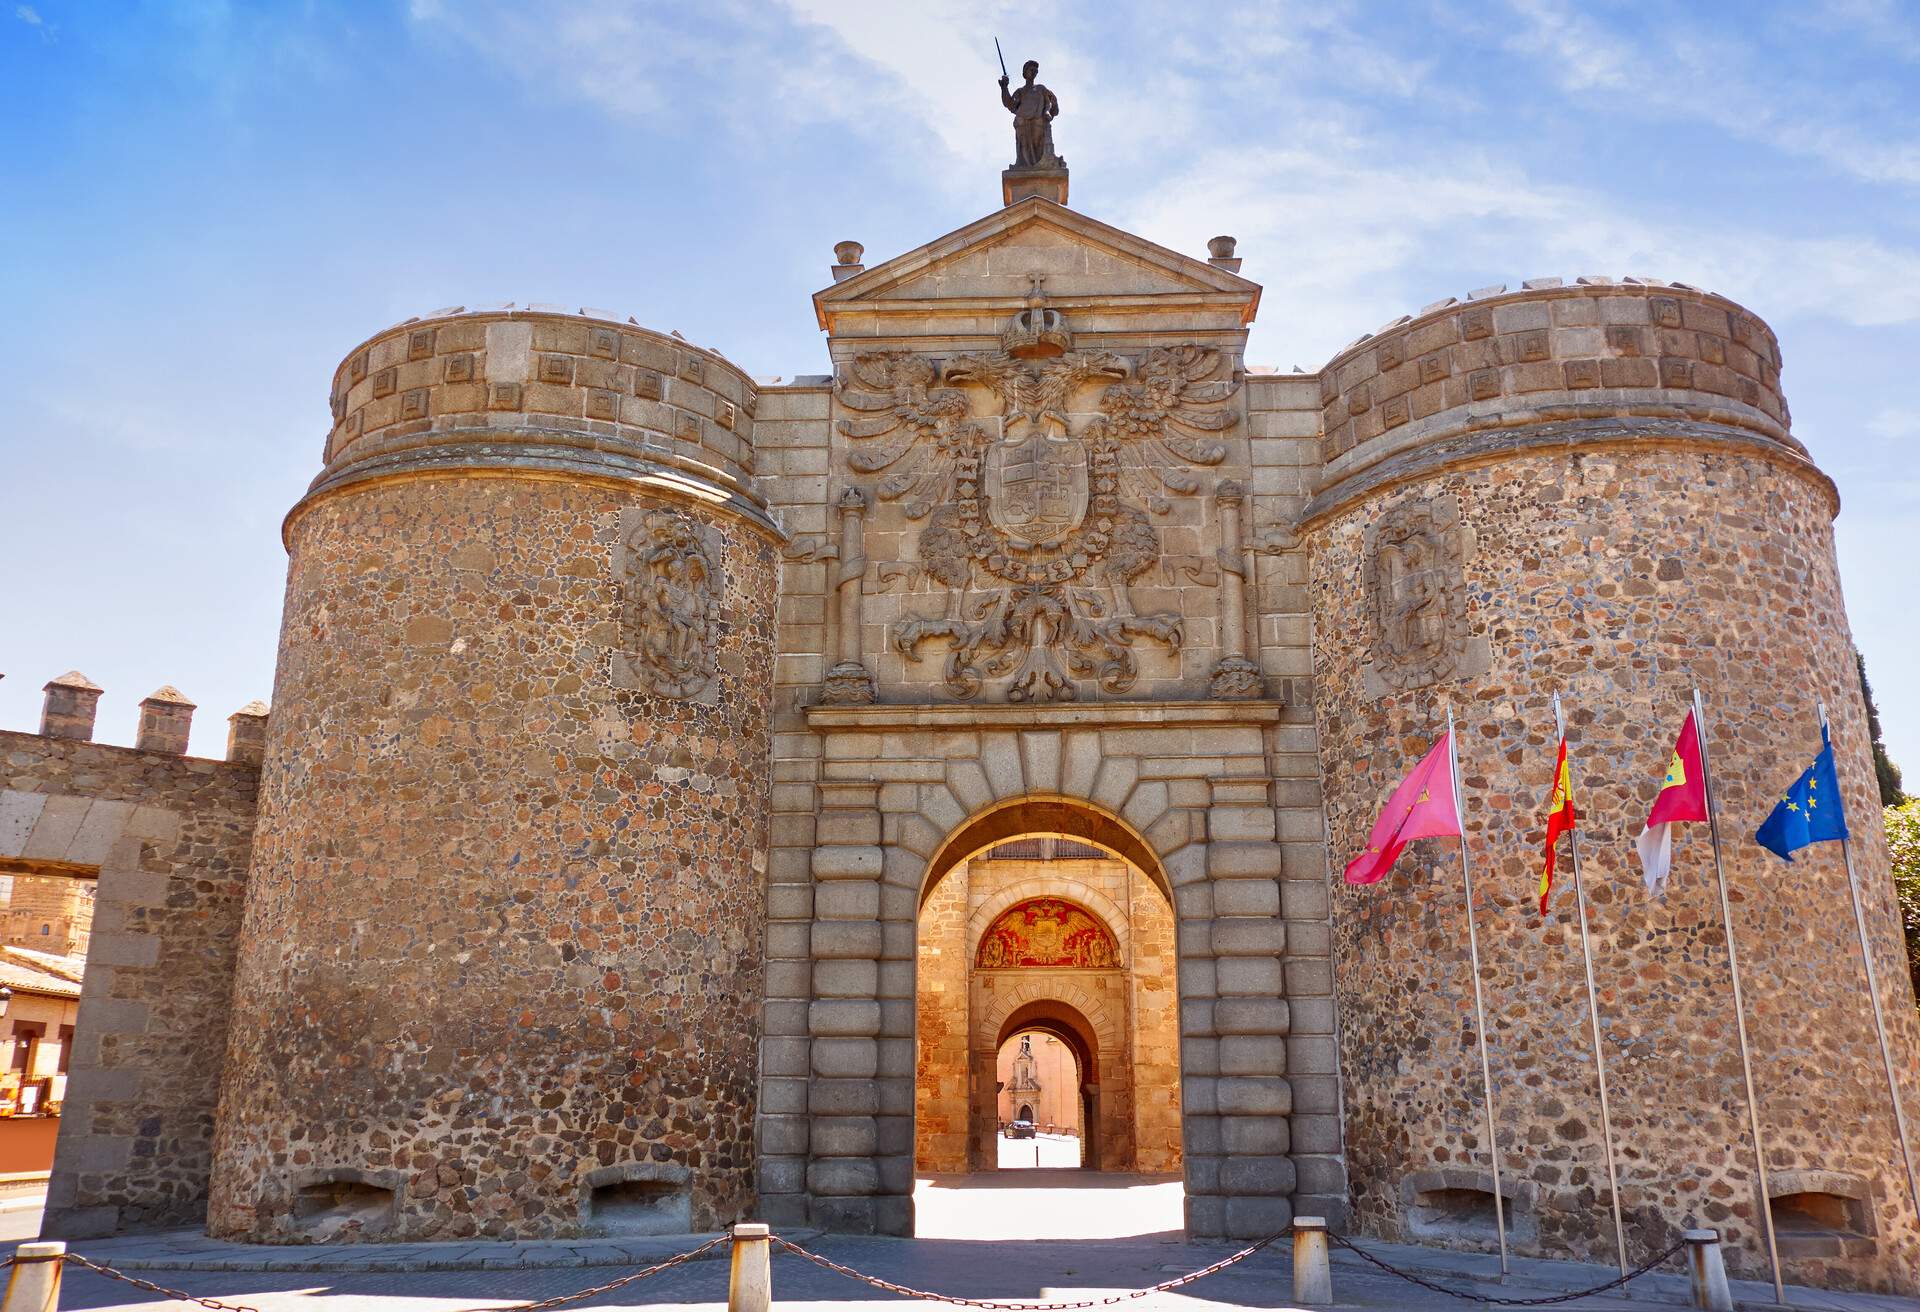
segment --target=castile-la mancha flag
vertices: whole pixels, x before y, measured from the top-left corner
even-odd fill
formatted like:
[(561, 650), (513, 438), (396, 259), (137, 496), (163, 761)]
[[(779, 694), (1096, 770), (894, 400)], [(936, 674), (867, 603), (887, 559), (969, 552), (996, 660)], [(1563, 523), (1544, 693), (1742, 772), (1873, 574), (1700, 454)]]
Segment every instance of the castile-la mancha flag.
[(1655, 893), (1663, 892), (1671, 865), (1671, 828), (1672, 823), (1708, 820), (1705, 787), (1705, 777), (1695, 719), (1690, 710), (1674, 747), (1661, 788), (1637, 843), (1648, 889)]
[(1577, 828), (1577, 815), (1573, 800), (1566, 739), (1563, 735), (1559, 741), (1553, 788), (1548, 805), (1543, 867), (1538, 886), (1540, 915), (1546, 916), (1556, 866), (1558, 841), (1562, 835)]
[(1358, 885), (1375, 883), (1383, 879), (1407, 844), (1419, 838), (1461, 835), (1460, 819), (1453, 786), (1453, 743), (1450, 729), (1435, 742), (1426, 755), (1390, 796), (1371, 831), (1365, 850), (1346, 865), (1344, 876), (1346, 883)]

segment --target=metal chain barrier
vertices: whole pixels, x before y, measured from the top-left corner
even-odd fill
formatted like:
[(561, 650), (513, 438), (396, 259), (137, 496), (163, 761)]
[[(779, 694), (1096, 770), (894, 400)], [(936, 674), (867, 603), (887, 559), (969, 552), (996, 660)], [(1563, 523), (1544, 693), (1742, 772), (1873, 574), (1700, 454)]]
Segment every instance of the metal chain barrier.
[(1491, 1296), (1457, 1290), (1396, 1267), (1368, 1252), (1341, 1235), (1328, 1232), (1328, 1239), (1337, 1246), (1353, 1253), (1380, 1269), (1424, 1289), (1464, 1301), (1511, 1307), (1531, 1307), (1561, 1304), (1612, 1290), (1646, 1274), (1680, 1252), (1687, 1245), (1684, 1239), (1676, 1242), (1667, 1250), (1626, 1274), (1592, 1288), (1537, 1298), (1512, 1298)]
[[(720, 1245), (731, 1242), (731, 1234), (722, 1234), (698, 1247), (617, 1279), (571, 1293), (535, 1302), (480, 1308), (460, 1309), (459, 1312), (541, 1312), (619, 1289), (702, 1257)], [(117, 1270), (69, 1251), (65, 1256), (66, 1261), (107, 1277), (179, 1302), (194, 1304), (218, 1312), (259, 1312), (255, 1308), (192, 1295)]]
[(771, 1236), (771, 1243), (824, 1268), (877, 1289), (905, 1297), (997, 1312), (1060, 1312), (1109, 1306), (1177, 1289), (1245, 1260), (1269, 1246), (1288, 1233), (1283, 1230), (1208, 1266), (1153, 1286), (1085, 1300), (1042, 1303), (1037, 1302), (980, 1300), (926, 1291), (869, 1275), (808, 1250), (777, 1235)]
[(78, 1265), (86, 1269), (151, 1293), (159, 1294), (173, 1301), (193, 1304), (220, 1312), (258, 1312), (258, 1310), (244, 1305), (229, 1304), (215, 1299), (199, 1297), (122, 1272), (69, 1251), (64, 1257), (65, 1262)]
[(596, 1286), (535, 1302), (483, 1308), (458, 1309), (457, 1312), (541, 1312), (622, 1288), (697, 1259), (719, 1246), (733, 1242), (731, 1233), (722, 1233), (702, 1245), (630, 1274)]
[[(1202, 1268), (1152, 1286), (1076, 1301), (1040, 1302), (976, 1299), (924, 1290), (870, 1275), (811, 1251), (776, 1234), (769, 1237), (771, 1244), (821, 1267), (884, 1292), (918, 1300), (938, 1302), (992, 1312), (1072, 1312), (1110, 1306), (1176, 1290), (1250, 1258), (1291, 1232), (1281, 1231)], [(1613, 1290), (1655, 1269), (1685, 1249), (1684, 1238), (1623, 1276), (1586, 1289), (1536, 1298), (1497, 1297), (1459, 1290), (1396, 1267), (1340, 1235), (1328, 1232), (1329, 1241), (1385, 1272), (1431, 1292), (1465, 1301), (1504, 1307), (1538, 1307), (1565, 1303)], [(695, 1248), (617, 1279), (538, 1302), (461, 1309), (457, 1312), (541, 1312), (614, 1291), (698, 1259), (733, 1239), (725, 1232)], [(259, 1312), (251, 1307), (193, 1295), (134, 1276), (69, 1251), (65, 1261), (156, 1295), (220, 1312)], [(15, 1260), (8, 1256), (0, 1266), (11, 1266)]]

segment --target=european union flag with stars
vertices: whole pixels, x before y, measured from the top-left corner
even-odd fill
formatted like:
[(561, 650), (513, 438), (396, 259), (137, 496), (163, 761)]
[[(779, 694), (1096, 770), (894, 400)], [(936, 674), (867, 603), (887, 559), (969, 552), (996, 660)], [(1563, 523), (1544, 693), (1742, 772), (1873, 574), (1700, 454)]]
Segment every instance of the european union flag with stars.
[(1848, 833), (1838, 783), (1830, 737), (1823, 726), (1823, 748), (1812, 765), (1795, 782), (1756, 833), (1756, 841), (1788, 862), (1792, 861), (1791, 853), (1816, 842), (1848, 839)]

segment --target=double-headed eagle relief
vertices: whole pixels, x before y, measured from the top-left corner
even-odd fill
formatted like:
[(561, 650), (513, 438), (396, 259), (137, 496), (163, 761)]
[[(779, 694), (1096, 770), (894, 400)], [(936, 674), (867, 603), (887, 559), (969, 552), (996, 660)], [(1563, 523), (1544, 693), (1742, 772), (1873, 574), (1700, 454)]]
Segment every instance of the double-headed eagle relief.
[(1093, 678), (1106, 693), (1124, 693), (1139, 676), (1133, 644), (1142, 637), (1174, 650), (1184, 636), (1178, 614), (1137, 612), (1128, 587), (1162, 557), (1155, 517), (1169, 509), (1168, 494), (1196, 492), (1200, 481), (1191, 466), (1214, 466), (1226, 457), (1225, 445), (1209, 437), (1235, 425), (1238, 413), (1223, 404), (1239, 389), (1219, 351), (1197, 346), (1154, 348), (1134, 359), (1103, 351), (1073, 351), (1064, 315), (1046, 307), (1037, 284), (1028, 309), (1014, 317), (994, 354), (964, 354), (942, 361), (899, 351), (858, 355), (839, 380), (840, 402), (864, 417), (840, 421), (839, 430), (854, 441), (848, 462), (856, 474), (883, 473), (876, 492), (919, 522), (918, 555), (928, 578), (950, 589), (945, 617), (907, 620), (894, 633), (895, 646), (911, 661), (932, 641), (947, 643), (945, 683), (958, 698), (973, 698), (988, 680), (1009, 677), (1007, 700), (1074, 699), (1079, 678)]

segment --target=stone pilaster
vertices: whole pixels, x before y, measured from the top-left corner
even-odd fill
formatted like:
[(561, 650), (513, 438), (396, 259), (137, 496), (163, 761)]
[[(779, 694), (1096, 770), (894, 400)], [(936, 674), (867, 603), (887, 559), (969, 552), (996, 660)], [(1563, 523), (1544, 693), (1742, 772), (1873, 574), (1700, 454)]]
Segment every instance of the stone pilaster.
[(1209, 933), (1217, 996), (1212, 1005), (1212, 1027), (1219, 1046), (1214, 1108), (1219, 1158), (1217, 1189), (1225, 1236), (1262, 1238), (1290, 1224), (1295, 1178), (1289, 1122), (1292, 1104), (1286, 1061), (1291, 1009), (1283, 994), (1282, 958), (1288, 947), (1278, 879), (1282, 858), (1266, 779), (1219, 779), (1212, 781), (1212, 803), (1208, 812), (1208, 872), (1213, 898), (1213, 918)]
[(864, 546), (864, 517), (868, 507), (868, 497), (860, 488), (849, 486), (842, 491), (836, 505), (840, 519), (839, 562), (835, 578), (837, 646), (836, 662), (825, 675), (821, 699), (825, 704), (868, 704), (875, 700), (874, 678), (862, 660), (863, 617), (862, 612), (864, 577), (867, 565)]
[(813, 1221), (843, 1232), (876, 1232), (881, 1217), (876, 1200), (883, 1191), (879, 1167), (879, 1059), (882, 1024), (879, 981), (883, 942), (880, 902), (883, 857), (877, 783), (821, 783), (812, 863), (814, 916), (811, 928), (812, 998), (809, 1007), (810, 1065), (807, 1183)]
[(1217, 555), (1220, 572), (1219, 657), (1211, 673), (1210, 692), (1216, 698), (1245, 700), (1262, 698), (1265, 694), (1260, 668), (1247, 655), (1246, 608), (1247, 582), (1252, 573), (1243, 543), (1242, 518), (1246, 487), (1238, 480), (1224, 480), (1215, 491), (1221, 543)]

